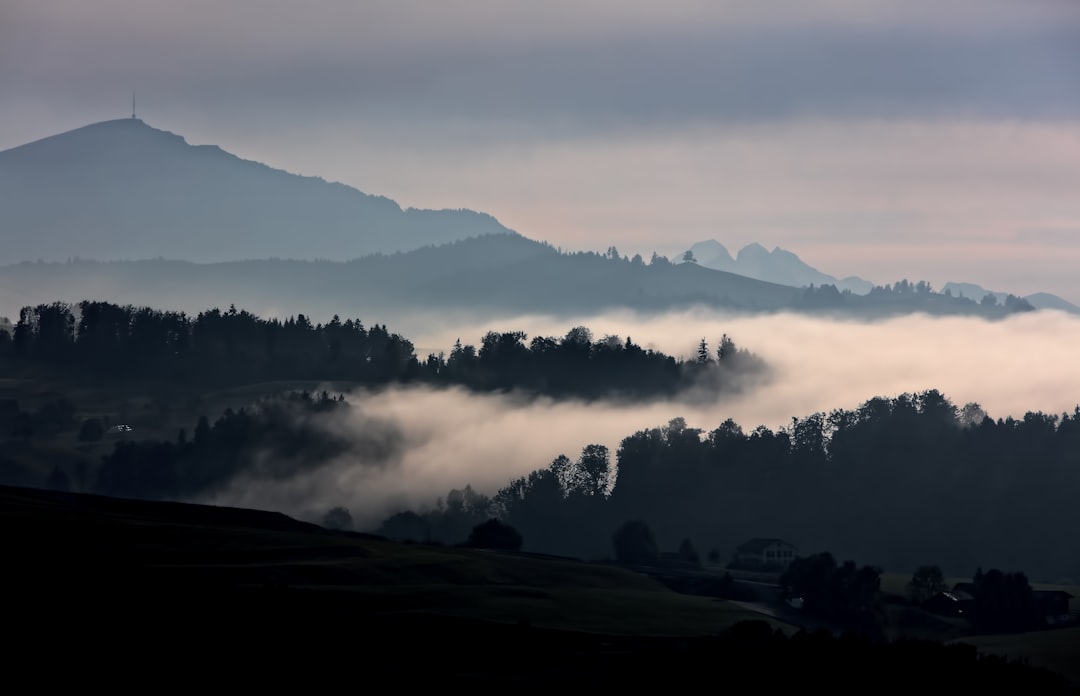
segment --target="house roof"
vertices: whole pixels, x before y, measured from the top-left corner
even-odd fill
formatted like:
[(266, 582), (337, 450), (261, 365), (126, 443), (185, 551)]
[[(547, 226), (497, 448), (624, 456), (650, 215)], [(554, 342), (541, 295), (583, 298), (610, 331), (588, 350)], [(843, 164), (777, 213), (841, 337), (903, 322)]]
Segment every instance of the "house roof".
[(963, 591), (955, 590), (951, 592), (947, 591), (940, 592), (937, 596), (942, 597), (950, 601), (959, 602), (963, 602), (974, 601), (974, 597), (968, 593)]
[(781, 539), (775, 538), (754, 538), (742, 544), (737, 547), (737, 552), (742, 553), (759, 553), (770, 546), (777, 545), (784, 545), (794, 548), (794, 545)]
[(1074, 595), (1062, 590), (1034, 590), (1033, 593), (1036, 597), (1062, 597), (1068, 599), (1072, 599)]

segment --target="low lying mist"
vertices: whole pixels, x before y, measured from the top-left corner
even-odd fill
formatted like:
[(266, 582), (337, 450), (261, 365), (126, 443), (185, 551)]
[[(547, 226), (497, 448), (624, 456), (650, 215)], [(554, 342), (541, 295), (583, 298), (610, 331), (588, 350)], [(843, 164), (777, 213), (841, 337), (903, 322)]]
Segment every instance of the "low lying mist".
[(1080, 318), (1049, 311), (1028, 313), (993, 322), (970, 318), (903, 317), (871, 323), (793, 315), (737, 316), (695, 310), (651, 317), (623, 312), (580, 318), (524, 317), (443, 328), (427, 323), (428, 332), (412, 331), (417, 352), (447, 350), (459, 336), (466, 343), (475, 341), (487, 331), (520, 329), (534, 335), (562, 336), (571, 326), (587, 325), (597, 337), (610, 334), (681, 357), (693, 356), (702, 337), (713, 350), (723, 333), (765, 360), (771, 369), (766, 381), (737, 393), (718, 395), (715, 400), (683, 399), (640, 404), (557, 401), (513, 395), (479, 395), (456, 389), (394, 388), (379, 392), (357, 391), (346, 396), (355, 407), (324, 422), (333, 432), (370, 440), (373, 427), (394, 427), (402, 439), (389, 460), (366, 461), (357, 449), (323, 466), (283, 480), (238, 478), (212, 499), (214, 503), (278, 510), (315, 521), (332, 506), (348, 507), (359, 529), (372, 528), (390, 514), (407, 508), (424, 509), (449, 490), (469, 485), (489, 495), (515, 477), (548, 465), (559, 453), (575, 458), (588, 443), (606, 444), (613, 458), (621, 440), (635, 431), (665, 424), (677, 415), (706, 432), (731, 417), (748, 431), (761, 424), (776, 430), (797, 417), (838, 408), (853, 409), (870, 398), (937, 389), (959, 407), (975, 401), (993, 418), (1020, 417), (1027, 411), (1070, 412), (1080, 403), (1080, 366), (1073, 355), (1080, 342)]

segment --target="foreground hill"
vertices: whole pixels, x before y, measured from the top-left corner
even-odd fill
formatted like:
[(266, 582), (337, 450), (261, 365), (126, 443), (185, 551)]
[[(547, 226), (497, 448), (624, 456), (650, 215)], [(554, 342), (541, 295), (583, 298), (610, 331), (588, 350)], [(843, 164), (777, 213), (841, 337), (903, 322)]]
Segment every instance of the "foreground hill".
[(121, 499), (92, 495), (0, 486), (0, 535), (5, 545), (5, 582), (12, 587), (52, 589), (57, 603), (74, 606), (100, 592), (119, 602), (116, 589), (138, 593), (172, 591), (180, 587), (207, 594), (284, 590), (330, 593), (355, 611), (452, 616), (515, 623), (521, 618), (536, 626), (640, 635), (704, 635), (754, 615), (727, 603), (676, 594), (649, 578), (612, 566), (589, 564), (577, 560), (446, 547), (397, 544), (375, 536), (331, 531), (272, 512), (202, 505)]
[(149, 503), (0, 487), (0, 540), (5, 546), (5, 570), (0, 585), (9, 599), (4, 626), (12, 639), (6, 652), (12, 674), (34, 674), (39, 683), (124, 686), (236, 680), (245, 687), (340, 684), (341, 678), (407, 680), (410, 685), (454, 682), (513, 684), (696, 684), (725, 675), (761, 673), (781, 662), (788, 667), (769, 681), (787, 688), (830, 684), (832, 693), (864, 692), (866, 682), (888, 672), (892, 686), (908, 688), (931, 681), (940, 686), (1021, 688), (1064, 693), (1067, 683), (1057, 675), (1015, 663), (980, 658), (973, 648), (925, 642), (884, 645), (822, 635), (789, 637), (774, 625), (726, 602), (674, 594), (653, 581), (627, 571), (566, 560), (460, 549), (396, 545), (374, 537), (332, 532), (267, 513), (175, 504)]
[(349, 259), (377, 252), (400, 251), (481, 234), (510, 232), (490, 216), (465, 210), (402, 210), (393, 200), (313, 177), (299, 176), (239, 158), (212, 145), (192, 146), (178, 135), (151, 127), (139, 119), (121, 119), (98, 123), (0, 152), (0, 229), (4, 230), (4, 258), (10, 261), (30, 260), (179, 258), (204, 262), (258, 258)]
[(660, 256), (651, 261), (589, 253), (562, 253), (551, 246), (516, 235), (495, 234), (400, 253), (373, 255), (347, 262), (271, 260), (202, 264), (180, 261), (25, 263), (0, 266), (0, 312), (18, 313), (19, 308), (32, 304), (89, 299), (194, 312), (210, 307), (234, 304), (263, 315), (279, 316), (307, 312), (317, 306), (327, 315), (387, 317), (396, 312), (483, 312), (485, 317), (539, 313), (574, 315), (620, 308), (647, 311), (682, 309), (697, 304), (743, 312), (796, 311), (845, 314), (869, 318), (914, 312), (998, 317), (1032, 308), (1023, 301), (987, 304), (930, 291), (928, 285), (902, 282), (859, 295), (829, 286), (802, 289), (754, 279), (689, 263), (675, 264)]

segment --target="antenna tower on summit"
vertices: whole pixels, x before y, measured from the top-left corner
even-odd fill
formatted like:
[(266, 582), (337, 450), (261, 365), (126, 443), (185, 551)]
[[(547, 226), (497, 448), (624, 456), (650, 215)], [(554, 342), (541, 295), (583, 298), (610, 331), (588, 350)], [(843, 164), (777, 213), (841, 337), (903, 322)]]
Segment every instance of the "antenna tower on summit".
[(135, 101), (135, 92), (133, 89), (132, 96), (132, 113), (131, 117), (132, 119), (136, 119)]

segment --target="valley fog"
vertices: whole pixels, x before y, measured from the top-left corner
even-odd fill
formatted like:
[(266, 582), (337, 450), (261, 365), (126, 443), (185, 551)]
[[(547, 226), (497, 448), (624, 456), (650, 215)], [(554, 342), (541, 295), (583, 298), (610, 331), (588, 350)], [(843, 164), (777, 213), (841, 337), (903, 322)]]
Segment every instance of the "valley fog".
[(741, 392), (705, 399), (700, 392), (683, 399), (644, 403), (582, 402), (470, 393), (460, 389), (394, 388), (378, 392), (355, 391), (347, 395), (354, 409), (327, 419), (323, 426), (335, 432), (370, 438), (372, 428), (396, 427), (401, 445), (388, 457), (375, 462), (354, 454), (282, 481), (237, 479), (208, 502), (276, 510), (315, 520), (333, 505), (349, 508), (359, 529), (372, 528), (388, 515), (407, 508), (425, 509), (451, 489), (469, 485), (490, 496), (512, 478), (546, 466), (560, 453), (575, 459), (587, 443), (603, 444), (610, 448), (613, 466), (620, 441), (637, 430), (661, 426), (677, 416), (708, 432), (730, 417), (748, 432), (760, 424), (777, 430), (798, 417), (839, 408), (854, 409), (870, 398), (939, 389), (958, 408), (975, 401), (993, 418), (1022, 417), (1026, 411), (1071, 412), (1080, 402), (1080, 367), (1072, 356), (1080, 338), (1080, 318), (1052, 311), (1031, 312), (994, 322), (978, 319), (907, 316), (870, 323), (794, 315), (738, 316), (700, 310), (654, 316), (623, 313), (564, 318), (528, 316), (473, 323), (419, 317), (387, 326), (413, 340), (421, 361), (430, 352), (449, 351), (456, 339), (478, 346), (485, 331), (521, 330), (532, 336), (563, 336), (572, 326), (587, 326), (596, 338), (611, 334), (685, 359), (694, 355), (703, 337), (714, 352), (722, 334), (766, 360), (772, 372), (757, 385), (746, 385)]

